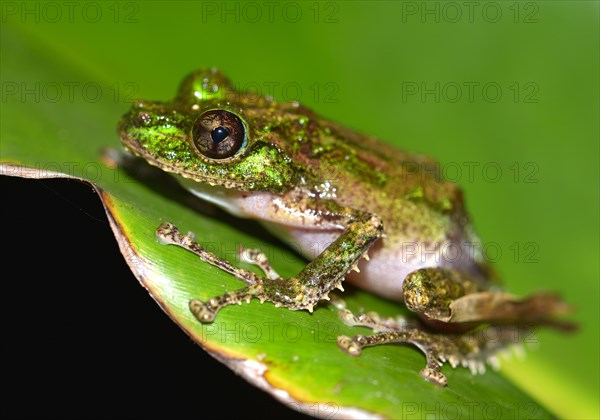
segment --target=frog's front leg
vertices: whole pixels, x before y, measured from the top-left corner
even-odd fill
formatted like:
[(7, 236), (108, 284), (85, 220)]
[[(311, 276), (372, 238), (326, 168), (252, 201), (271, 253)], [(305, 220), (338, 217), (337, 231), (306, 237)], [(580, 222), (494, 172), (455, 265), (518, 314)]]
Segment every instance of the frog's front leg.
[(491, 290), (486, 281), (471, 278), (463, 273), (454, 270), (439, 268), (425, 268), (414, 271), (407, 276), (403, 284), (403, 294), (405, 303), (408, 309), (426, 317), (426, 319), (450, 323), (497, 321), (506, 322), (543, 322), (549, 320), (554, 316), (568, 313), (570, 308), (556, 294), (540, 293), (534, 294), (522, 299), (498, 290)]
[[(321, 215), (318, 228), (327, 229), (339, 229), (343, 231), (339, 237), (297, 275), (289, 279), (275, 278), (276, 274), (267, 262), (262, 260), (256, 251), (249, 257), (251, 261), (262, 268), (268, 274), (266, 278), (236, 267), (205, 250), (189, 235), (182, 235), (171, 223), (163, 223), (157, 230), (156, 235), (162, 243), (180, 246), (196, 254), (204, 261), (218, 267), (244, 281), (248, 286), (210, 299), (206, 302), (196, 299), (190, 299), (190, 310), (200, 322), (212, 322), (218, 311), (225, 306), (247, 302), (254, 297), (262, 302), (267, 301), (294, 310), (306, 309), (312, 312), (314, 306), (322, 299), (328, 300), (328, 293), (333, 289), (340, 286), (348, 271), (356, 267), (358, 260), (365, 255), (372, 244), (383, 235), (382, 221), (376, 216), (363, 212), (338, 207), (333, 203), (304, 203), (313, 212)], [(288, 222), (297, 226), (306, 221), (306, 215), (300, 212), (290, 212)]]

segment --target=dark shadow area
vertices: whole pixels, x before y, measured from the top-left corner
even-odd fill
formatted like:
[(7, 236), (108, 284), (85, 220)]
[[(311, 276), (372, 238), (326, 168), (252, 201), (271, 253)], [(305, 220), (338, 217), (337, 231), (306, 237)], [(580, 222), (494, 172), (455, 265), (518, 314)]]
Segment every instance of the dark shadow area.
[(2, 407), (3, 418), (40, 417), (84, 418), (101, 417), (184, 418), (235, 417), (246, 418), (308, 418), (285, 406), (236, 375), (201, 349), (163, 313), (134, 277), (119, 251), (99, 199), (90, 185), (69, 180), (30, 180), (0, 176), (5, 249), (3, 256), (3, 361), (2, 377), (5, 388)]

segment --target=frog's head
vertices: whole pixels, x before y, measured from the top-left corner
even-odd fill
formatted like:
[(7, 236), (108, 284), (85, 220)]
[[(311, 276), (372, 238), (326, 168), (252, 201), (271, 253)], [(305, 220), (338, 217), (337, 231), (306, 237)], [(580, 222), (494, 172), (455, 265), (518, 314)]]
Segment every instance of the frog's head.
[(128, 113), (123, 116), (119, 124), (118, 131), (125, 148), (164, 170), (200, 182), (238, 190), (253, 191), (285, 192), (297, 184), (292, 161), (284, 151), (268, 140), (269, 131), (262, 112), (258, 118), (256, 112), (245, 112), (268, 103), (267, 99), (254, 97), (252, 102), (245, 94), (236, 92), (226, 78), (215, 70), (202, 70), (192, 74), (184, 80), (175, 99), (166, 103), (137, 100)]

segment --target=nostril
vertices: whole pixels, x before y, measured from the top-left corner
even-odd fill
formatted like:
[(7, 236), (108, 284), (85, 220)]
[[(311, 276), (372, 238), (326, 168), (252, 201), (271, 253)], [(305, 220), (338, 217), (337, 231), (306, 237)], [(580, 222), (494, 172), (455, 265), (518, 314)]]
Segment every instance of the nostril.
[(146, 112), (142, 112), (137, 115), (136, 121), (136, 125), (139, 126), (146, 126), (150, 124), (151, 122), (151, 116)]

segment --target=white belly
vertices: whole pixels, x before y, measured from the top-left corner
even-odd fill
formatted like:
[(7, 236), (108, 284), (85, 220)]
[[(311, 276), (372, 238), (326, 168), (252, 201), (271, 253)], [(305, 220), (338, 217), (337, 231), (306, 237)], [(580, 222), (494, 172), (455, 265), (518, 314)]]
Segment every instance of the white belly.
[[(445, 267), (468, 271), (473, 264), (473, 259), (469, 252), (455, 243), (448, 242), (439, 244), (436, 248), (429, 249), (408, 240), (392, 244), (384, 238), (377, 241), (369, 251), (369, 261), (362, 258), (358, 265), (360, 272), (352, 271), (346, 275), (346, 279), (355, 285), (376, 294), (393, 300), (402, 301), (402, 287), (405, 277), (410, 273), (418, 269), (428, 267)], [(300, 252), (305, 258), (312, 260), (317, 256), (330, 244), (338, 238), (341, 232), (290, 228), (269, 223), (262, 223), (279, 237), (285, 238), (292, 248)]]

